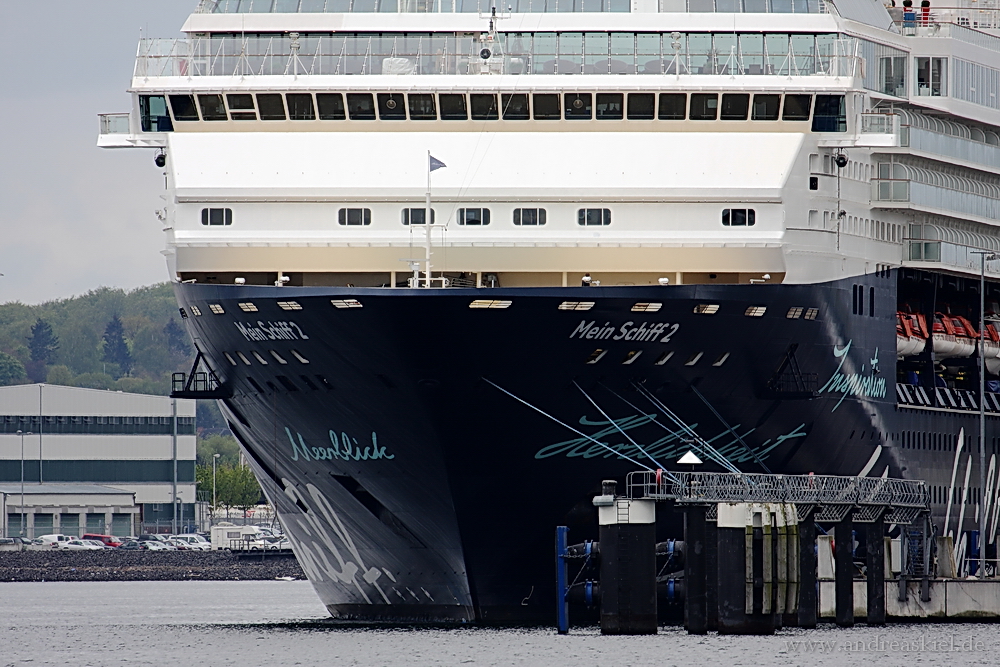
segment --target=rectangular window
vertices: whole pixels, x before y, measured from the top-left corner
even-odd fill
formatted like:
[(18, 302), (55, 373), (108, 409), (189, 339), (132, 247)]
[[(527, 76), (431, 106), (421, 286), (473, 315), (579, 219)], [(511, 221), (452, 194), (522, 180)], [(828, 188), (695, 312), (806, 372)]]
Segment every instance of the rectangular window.
[(433, 94), (408, 94), (408, 100), (410, 120), (437, 120), (437, 111)]
[(516, 208), (513, 213), (513, 224), (520, 226), (540, 226), (546, 224), (546, 210), (542, 208)]
[(561, 113), (560, 99), (558, 94), (533, 94), (533, 118), (536, 120), (560, 120), (562, 116)]
[(611, 224), (611, 214), (609, 209), (603, 208), (578, 209), (578, 224), (582, 226), (606, 226)]
[(846, 132), (846, 108), (844, 95), (817, 95), (816, 98), (811, 131), (818, 132)]
[(633, 93), (628, 95), (627, 102), (627, 118), (630, 120), (651, 120), (655, 118), (655, 96), (651, 93)]
[(340, 225), (361, 226), (366, 226), (371, 224), (371, 210), (367, 208), (343, 208), (339, 210), (338, 221)]
[(750, 98), (749, 94), (722, 94), (722, 106), (720, 114), (721, 120), (739, 120), (743, 121), (747, 120), (749, 109)]
[(501, 98), (504, 120), (530, 120), (528, 94), (502, 94)]
[(596, 118), (599, 120), (619, 120), (623, 118), (624, 95), (620, 93), (598, 93), (596, 96)]
[(807, 94), (786, 94), (784, 98), (784, 103), (782, 119), (788, 121), (805, 121), (809, 120), (812, 100), (812, 96)]
[(173, 130), (166, 104), (166, 98), (161, 95), (154, 96), (146, 95), (139, 96), (141, 132), (169, 132)]
[(691, 95), (689, 117), (692, 120), (716, 120), (718, 116), (718, 95), (714, 93), (694, 93)]
[(378, 103), (379, 120), (406, 120), (406, 112), (403, 95), (399, 93), (380, 93), (377, 95)]
[(904, 56), (885, 56), (879, 58), (879, 77), (881, 85), (881, 92), (898, 97), (906, 97), (906, 92), (905, 71), (907, 58)]
[(593, 115), (592, 95), (589, 93), (566, 93), (564, 96), (565, 110), (565, 117), (567, 120), (574, 119), (581, 119), (590, 120)]
[(494, 94), (470, 94), (471, 119), (476, 120), (499, 120), (496, 95)]
[(308, 93), (287, 93), (286, 98), (290, 120), (315, 120), (316, 118), (312, 95)]
[(725, 226), (755, 226), (755, 209), (724, 209), (722, 213), (722, 224)]
[(257, 120), (257, 116), (252, 94), (228, 94), (226, 98), (232, 120)]
[(349, 116), (351, 120), (376, 120), (374, 101), (372, 94), (368, 93), (347, 93), (347, 107)]
[(316, 98), (318, 109), (319, 120), (342, 120), (346, 119), (346, 114), (343, 97), (342, 93), (317, 93)]
[(196, 106), (192, 95), (170, 95), (169, 98), (175, 121), (196, 121), (200, 120)]
[[(407, 225), (413, 224), (416, 225), (420, 225), (425, 224), (426, 212), (426, 208), (404, 208), (402, 211), (402, 224)], [(436, 217), (436, 211), (431, 208), (431, 224), (434, 224)]]
[(659, 95), (659, 105), (658, 118), (661, 120), (684, 120), (687, 115), (687, 95), (683, 93), (663, 93)]
[(232, 210), (228, 208), (204, 208), (201, 212), (201, 221), (203, 225), (220, 226), (227, 226), (232, 224)]
[(753, 100), (752, 120), (758, 120), (771, 121), (778, 120), (781, 96), (776, 94), (755, 94)]
[(484, 226), (490, 224), (490, 210), (487, 208), (461, 208), (457, 210), (457, 221), (459, 225), (474, 226)]
[(441, 94), (438, 96), (441, 118), (443, 120), (468, 120), (468, 115), (465, 94)]
[(281, 94), (257, 94), (257, 104), (261, 121), (282, 120), (286, 119), (283, 97)]
[(198, 100), (203, 121), (223, 121), (228, 120), (228, 116), (223, 101), (222, 95), (199, 95)]
[(917, 57), (916, 62), (916, 68), (917, 96), (947, 96), (946, 82), (947, 58)]

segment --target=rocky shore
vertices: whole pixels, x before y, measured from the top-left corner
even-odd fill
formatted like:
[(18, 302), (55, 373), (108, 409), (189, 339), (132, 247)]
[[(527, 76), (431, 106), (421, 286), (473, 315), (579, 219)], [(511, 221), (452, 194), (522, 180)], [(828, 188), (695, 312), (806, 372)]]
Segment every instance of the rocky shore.
[(194, 551), (156, 552), (105, 550), (101, 551), (42, 551), (0, 552), (0, 582), (85, 581), (267, 580), (288, 577), (303, 579), (304, 574), (293, 556), (241, 559), (227, 551), (201, 552)]

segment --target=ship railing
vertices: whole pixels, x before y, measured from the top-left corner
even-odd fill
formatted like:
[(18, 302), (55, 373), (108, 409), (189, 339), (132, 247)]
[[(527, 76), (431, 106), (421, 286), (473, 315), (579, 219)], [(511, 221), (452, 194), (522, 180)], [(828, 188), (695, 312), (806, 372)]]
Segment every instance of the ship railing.
[[(926, 407), (969, 412), (979, 412), (979, 391), (943, 386), (929, 388), (914, 384), (896, 383), (897, 406)], [(1000, 394), (993, 391), (985, 391), (983, 395), (983, 405), (985, 412), (992, 414), (1000, 414)]]
[(421, 288), (425, 287), (440, 288), (448, 288), (451, 284), (451, 279), (444, 277), (432, 277), (428, 279), (424, 277), (415, 278), (411, 277), (407, 281), (408, 287), (413, 288)]
[[(975, 246), (965, 245), (947, 241), (905, 237), (903, 241), (905, 249), (904, 260), (904, 265), (910, 262), (932, 263), (945, 265), (971, 273), (978, 273), (980, 269), (981, 254), (983, 249)], [(987, 260), (985, 270), (986, 274), (992, 276), (1000, 276), (1000, 267), (995, 260)]]
[(896, 12), (893, 21), (900, 33), (905, 36), (951, 38), (995, 51), (1000, 51), (1000, 38), (981, 31), (1000, 29), (1000, 9), (994, 8), (946, 7), (937, 6), (925, 14), (917, 9), (910, 18), (901, 11)]
[(98, 114), (100, 123), (100, 134), (104, 135), (113, 134), (130, 134), (130, 113), (105, 113), (103, 114)]

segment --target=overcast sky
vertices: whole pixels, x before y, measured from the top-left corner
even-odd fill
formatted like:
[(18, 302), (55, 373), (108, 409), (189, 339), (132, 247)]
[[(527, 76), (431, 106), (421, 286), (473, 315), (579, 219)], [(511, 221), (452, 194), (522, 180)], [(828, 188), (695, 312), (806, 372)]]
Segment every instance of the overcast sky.
[(0, 303), (19, 301), (31, 304), (76, 295), (101, 286), (132, 288), (168, 279), (163, 256), (164, 235), (153, 211), (161, 207), (162, 177), (154, 165), (151, 149), (97, 149), (98, 113), (129, 111), (130, 103), (127, 92), (140, 32), (155, 37), (176, 37), (198, 0), (0, 0), (0, 63), (0, 256)]

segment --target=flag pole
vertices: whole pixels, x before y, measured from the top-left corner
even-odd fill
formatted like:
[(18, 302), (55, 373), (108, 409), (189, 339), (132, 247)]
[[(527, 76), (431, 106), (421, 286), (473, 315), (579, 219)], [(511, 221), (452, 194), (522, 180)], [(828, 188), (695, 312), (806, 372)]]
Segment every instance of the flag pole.
[(427, 183), (425, 207), (425, 218), (424, 222), (425, 230), (425, 283), (424, 287), (431, 288), (431, 201), (431, 155), (428, 149), (426, 162), (427, 174)]

